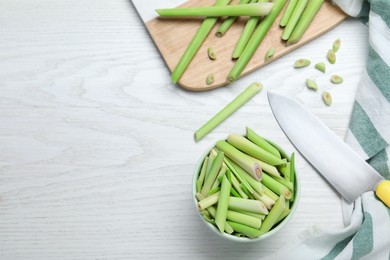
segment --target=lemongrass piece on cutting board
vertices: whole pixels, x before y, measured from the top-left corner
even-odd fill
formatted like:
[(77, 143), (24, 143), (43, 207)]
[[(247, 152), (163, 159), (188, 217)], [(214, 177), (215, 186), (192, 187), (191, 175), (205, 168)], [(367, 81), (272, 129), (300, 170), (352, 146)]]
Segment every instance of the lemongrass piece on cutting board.
[(308, 0), (298, 0), (298, 2), (295, 7), (291, 16), (286, 26), (283, 31), (282, 35), (282, 39), (284, 40), (288, 40), (293, 31), (301, 16), (304, 11), (306, 6), (308, 2)]
[[(237, 19), (239, 17), (235, 16), (230, 16), (225, 19), (218, 28), (215, 34), (216, 36), (220, 38), (224, 36), (225, 34), (231, 27)], [(247, 4), (251, 1), (249, 0), (240, 0), (239, 4)]]

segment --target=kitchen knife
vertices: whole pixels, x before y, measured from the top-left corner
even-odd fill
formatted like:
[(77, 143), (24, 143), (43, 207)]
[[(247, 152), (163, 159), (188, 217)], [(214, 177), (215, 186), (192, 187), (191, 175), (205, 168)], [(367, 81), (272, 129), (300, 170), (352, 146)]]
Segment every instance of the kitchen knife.
[(279, 94), (268, 92), (268, 98), (270, 106), (277, 121), (284, 132), (297, 149), (334, 187), (345, 199), (348, 203), (352, 203), (362, 194), (366, 192), (375, 190), (378, 197), (390, 208), (390, 181), (386, 180), (348, 146), (316, 117), (293, 99)]

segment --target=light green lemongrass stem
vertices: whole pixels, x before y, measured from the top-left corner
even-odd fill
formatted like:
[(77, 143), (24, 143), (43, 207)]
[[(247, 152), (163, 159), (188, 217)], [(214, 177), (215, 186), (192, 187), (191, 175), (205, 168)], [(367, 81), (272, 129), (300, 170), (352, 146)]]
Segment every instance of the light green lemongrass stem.
[(220, 186), (221, 182), (220, 177), (223, 177), (221, 176), (225, 175), (227, 168), (225, 164), (224, 166), (224, 162), (221, 166), (221, 168), (217, 176), (217, 177), (212, 186), (211, 189), (213, 189)]
[(289, 200), (285, 200), (286, 205), (284, 210), (278, 219), (276, 223), (278, 223), (284, 219), (284, 218), (288, 216), (291, 211), (290, 208), (290, 202)]
[(259, 218), (254, 217), (240, 212), (229, 210), (228, 209), (227, 216), (227, 220), (233, 221), (233, 222), (242, 224), (256, 229), (260, 229), (262, 222), (263, 221)]
[(254, 192), (253, 197), (256, 199), (263, 202), (269, 211), (272, 208), (275, 203), (275, 200), (273, 200), (269, 197), (266, 195), (265, 194), (261, 195), (257, 193), (255, 193)]
[(212, 153), (210, 153), (210, 154), (207, 166), (205, 175), (205, 179), (207, 179), (208, 174), (209, 175), (211, 168), (212, 165), (216, 156), (217, 155), (212, 155)]
[(302, 15), (289, 38), (287, 42), (287, 44), (293, 44), (299, 41), (302, 37), (311, 23), (314, 17), (323, 4), (324, 0), (310, 0), (307, 5)]
[(247, 199), (248, 197), (246, 193), (241, 189), (239, 181), (237, 179), (234, 174), (232, 175), (231, 176), (232, 180), (232, 184), (235, 190), (237, 191), (241, 198)]
[(280, 146), (272, 141), (268, 139), (263, 138), (268, 142), (268, 143), (278, 151), (282, 158), (288, 160), (288, 156)]
[(260, 147), (277, 157), (281, 159), (281, 155), (279, 151), (272, 145), (266, 140), (260, 136), (252, 130), (251, 129), (247, 127), (246, 130), (246, 137), (255, 144)]
[(259, 46), (262, 41), (269, 30), (271, 26), (280, 12), (284, 5), (286, 0), (275, 0), (274, 5), (270, 13), (262, 20), (250, 39), (247, 45), (232, 69), (229, 73), (227, 80), (230, 82), (232, 82), (238, 79)]
[[(224, 229), (226, 233), (231, 234), (235, 231), (233, 229), (226, 221)], [(216, 213), (216, 208), (214, 207), (208, 207), (207, 210), (214, 219), (215, 219)]]
[[(180, 79), (195, 55), (211, 31), (218, 19), (218, 17), (207, 17), (202, 23), (197, 32), (188, 46), (174, 70), (172, 74), (172, 79), (173, 83), (177, 83)], [(214, 6), (221, 6), (226, 5), (232, 0), (217, 0)]]
[(252, 228), (242, 224), (237, 223), (230, 221), (228, 221), (229, 225), (233, 228), (235, 232), (241, 233), (250, 238), (255, 238), (259, 236), (260, 234), (259, 230), (257, 229)]
[(250, 212), (240, 211), (241, 213), (254, 217), (258, 218), (262, 220), (264, 220), (266, 216), (265, 214), (256, 213)]
[(294, 189), (294, 188), (293, 184), (290, 181), (289, 179), (281, 178), (275, 178), (275, 177), (270, 175), (270, 177), (271, 177), (286, 187), (291, 191), (295, 190)]
[(271, 175), (278, 178), (282, 178), (279, 172), (276, 167), (268, 164), (262, 161), (259, 161), (260, 166), (264, 172), (266, 172)]
[(280, 26), (285, 27), (287, 24), (291, 16), (298, 1), (299, 0), (290, 0), (280, 22)]
[(266, 186), (263, 183), (262, 186), (263, 184), (264, 195), (268, 196), (269, 197), (273, 200), (276, 201), (279, 197), (278, 195)]
[(238, 192), (232, 187), (230, 192), (232, 196), (233, 195), (234, 197), (241, 198), (242, 198)]
[(200, 7), (180, 8), (176, 8), (156, 9), (155, 11), (162, 17), (205, 17), (203, 16), (210, 17), (233, 16), (261, 16), (268, 15), (272, 9), (273, 3), (255, 3), (253, 4), (238, 5), (218, 6), (206, 6)]
[[(228, 31), (237, 19), (239, 17), (235, 16), (230, 16), (232, 17), (227, 17), (218, 28), (215, 34), (219, 38), (224, 36), (227, 31)], [(240, 0), (239, 4), (247, 4), (251, 1), (249, 0)]]
[(196, 191), (198, 192), (200, 191), (204, 181), (206, 173), (208, 161), (209, 161), (209, 157), (207, 156), (204, 160), (202, 166), (199, 176), (196, 182)]
[(220, 187), (216, 187), (214, 188), (213, 188), (209, 190), (207, 195), (209, 196), (214, 194), (219, 191), (220, 191)]
[[(249, 18), (242, 32), (233, 52), (232, 57), (234, 59), (238, 59), (243, 51), (254, 31), (258, 22), (261, 18), (257, 16), (254, 16)], [(255, 3), (259, 1), (256, 0), (252, 0), (251, 3)]]
[(295, 7), (291, 16), (283, 32), (282, 37), (283, 40), (288, 40), (293, 31), (301, 16), (308, 2), (308, 0), (298, 0), (298, 2)]
[(254, 200), (255, 198), (253, 196), (243, 184), (240, 185), (240, 186), (245, 193), (249, 198), (250, 199)]
[(201, 194), (205, 196), (206, 196), (208, 192), (211, 188), (216, 179), (223, 162), (224, 154), (224, 153), (219, 151), (215, 159), (214, 160), (209, 173), (207, 176), (207, 177), (204, 182), (203, 186), (201, 190)]
[(286, 205), (284, 196), (280, 196), (278, 200), (276, 202), (274, 206), (271, 210), (267, 216), (264, 220), (262, 225), (260, 229), (260, 234), (263, 234), (271, 230), (272, 228), (277, 222), (279, 218), (285, 209)]
[(260, 166), (260, 161), (254, 158), (243, 153), (225, 141), (221, 140), (216, 143), (216, 147), (221, 151), (230, 159), (234, 162), (236, 163), (255, 178), (255, 179), (260, 180), (262, 174), (262, 170)]
[[(215, 218), (215, 222), (217, 226), (221, 233), (223, 233), (225, 228), (226, 216), (227, 216), (228, 206), (230, 195), (231, 184), (228, 179), (229, 178), (225, 175), (224, 174), (223, 179), (221, 184), (221, 188), (220, 195), (218, 201), (217, 209)], [(230, 171), (228, 169), (227, 174), (230, 174)]]
[(241, 211), (246, 211), (251, 212), (264, 214), (268, 214), (268, 210), (262, 201), (245, 199), (240, 198), (230, 197), (229, 202), (229, 208), (230, 210)]
[(238, 96), (220, 111), (212, 118), (205, 124), (199, 129), (196, 131), (194, 137), (196, 142), (200, 140), (212, 130), (227, 118), (231, 115), (248, 101), (262, 89), (262, 85), (258, 83), (259, 84), (252, 84), (248, 87)]
[[(292, 153), (290, 163), (290, 181), (293, 185), (295, 188), (295, 153)], [(292, 193), (291, 201), (293, 201), (295, 196), (295, 189)]]
[(200, 213), (204, 219), (204, 220), (213, 225), (215, 225), (215, 220), (211, 218), (211, 216), (207, 210), (204, 210), (200, 212)]
[(266, 163), (274, 166), (277, 165), (281, 165), (286, 164), (286, 161), (279, 158), (260, 147), (256, 145), (244, 137), (240, 135), (234, 134), (230, 134), (227, 139), (227, 142), (234, 146), (236, 148), (247, 154), (260, 160)]
[(233, 161), (228, 158), (227, 159), (225, 156), (224, 161), (229, 168), (233, 173), (238, 180), (240, 182), (247, 188), (250, 193), (254, 193), (255, 191), (242, 175), (240, 170), (245, 171), (240, 168), (241, 169), (237, 169), (240, 167), (238, 165), (233, 162)]
[(289, 161), (286, 165), (286, 170), (284, 174), (285, 179), (290, 180), (291, 165), (291, 164)]
[(258, 192), (256, 193), (263, 194), (263, 190), (262, 185), (260, 181), (256, 180), (249, 174), (238, 165), (235, 163), (231, 161), (230, 162), (232, 166), (240, 177), (242, 178), (242, 183), (248, 183), (248, 185), (255, 191), (253, 192), (250, 191), (252, 190), (248, 189), (251, 193)]
[[(207, 209), (208, 207), (212, 206), (218, 202), (220, 192), (218, 192), (210, 196), (206, 197), (202, 195), (204, 199), (201, 199), (198, 203), (198, 208), (201, 210)], [(201, 196), (200, 198), (202, 198)]]
[(263, 174), (263, 178), (261, 181), (262, 183), (274, 192), (280, 196), (282, 195), (283, 196), (287, 199), (290, 199), (292, 195), (291, 196), (291, 191), (285, 186), (273, 178), (266, 174)]
[(285, 179), (287, 174), (288, 176), (288, 178), (287, 178), (289, 181), (289, 171), (288, 173), (289, 167), (289, 163), (288, 161), (285, 165), (281, 165), (277, 167), (278, 171), (282, 174), (283, 174), (283, 175)]

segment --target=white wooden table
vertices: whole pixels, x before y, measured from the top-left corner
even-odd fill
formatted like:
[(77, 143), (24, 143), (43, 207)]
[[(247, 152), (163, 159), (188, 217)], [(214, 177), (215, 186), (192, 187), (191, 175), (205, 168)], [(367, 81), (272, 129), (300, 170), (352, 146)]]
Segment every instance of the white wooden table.
[[(171, 84), (169, 72), (129, 0), (56, 0), (1, 0), (0, 5), (0, 259), (140, 259), (144, 258), (179, 259), (258, 259), (276, 250), (295, 238), (298, 233), (315, 224), (331, 229), (342, 228), (340, 197), (301, 156), (297, 156), (297, 169), (302, 179), (302, 194), (299, 206), (290, 224), (270, 240), (249, 244), (235, 244), (220, 239), (205, 227), (197, 215), (191, 193), (191, 183), (194, 167), (202, 153), (216, 141), (230, 133), (243, 133), (247, 126), (280, 144), (290, 152), (295, 151), (276, 123), (266, 100), (266, 91), (273, 90), (293, 96), (316, 114), (342, 139), (345, 135), (356, 91), (367, 53), (367, 28), (357, 20), (350, 19), (322, 37), (227, 87), (206, 93), (191, 93)], [(193, 132), (253, 81), (261, 81), (266, 89), (199, 143), (193, 141)], [(343, 40), (336, 65), (329, 66), (326, 76), (313, 68), (295, 70), (292, 65), (296, 59), (304, 57), (316, 62), (324, 61), (326, 52), (337, 37)], [(315, 78), (321, 90), (330, 90), (335, 101), (331, 107), (325, 107), (319, 94), (305, 89), (304, 82), (307, 77)], [(332, 72), (344, 76), (345, 84), (332, 86), (328, 81)], [(335, 170), (343, 171), (339, 165)]]

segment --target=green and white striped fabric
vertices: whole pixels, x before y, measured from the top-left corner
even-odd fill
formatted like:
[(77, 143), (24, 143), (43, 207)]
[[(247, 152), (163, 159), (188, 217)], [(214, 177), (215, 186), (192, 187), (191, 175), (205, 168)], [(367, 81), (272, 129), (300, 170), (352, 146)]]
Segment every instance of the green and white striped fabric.
[[(385, 178), (390, 179), (390, 97), (390, 0), (333, 0), (337, 5), (350, 15), (361, 19), (368, 25), (369, 33), (369, 55), (366, 68), (359, 86), (348, 132), (345, 141)], [(277, 253), (267, 258), (272, 259), (322, 259), (326, 260), (335, 259), (351, 259), (390, 260), (390, 209), (377, 199), (373, 192), (366, 192), (352, 205), (348, 205), (343, 201), (343, 215), (345, 228), (336, 232), (332, 232), (320, 227), (316, 226), (302, 233), (294, 244), (288, 245)]]

